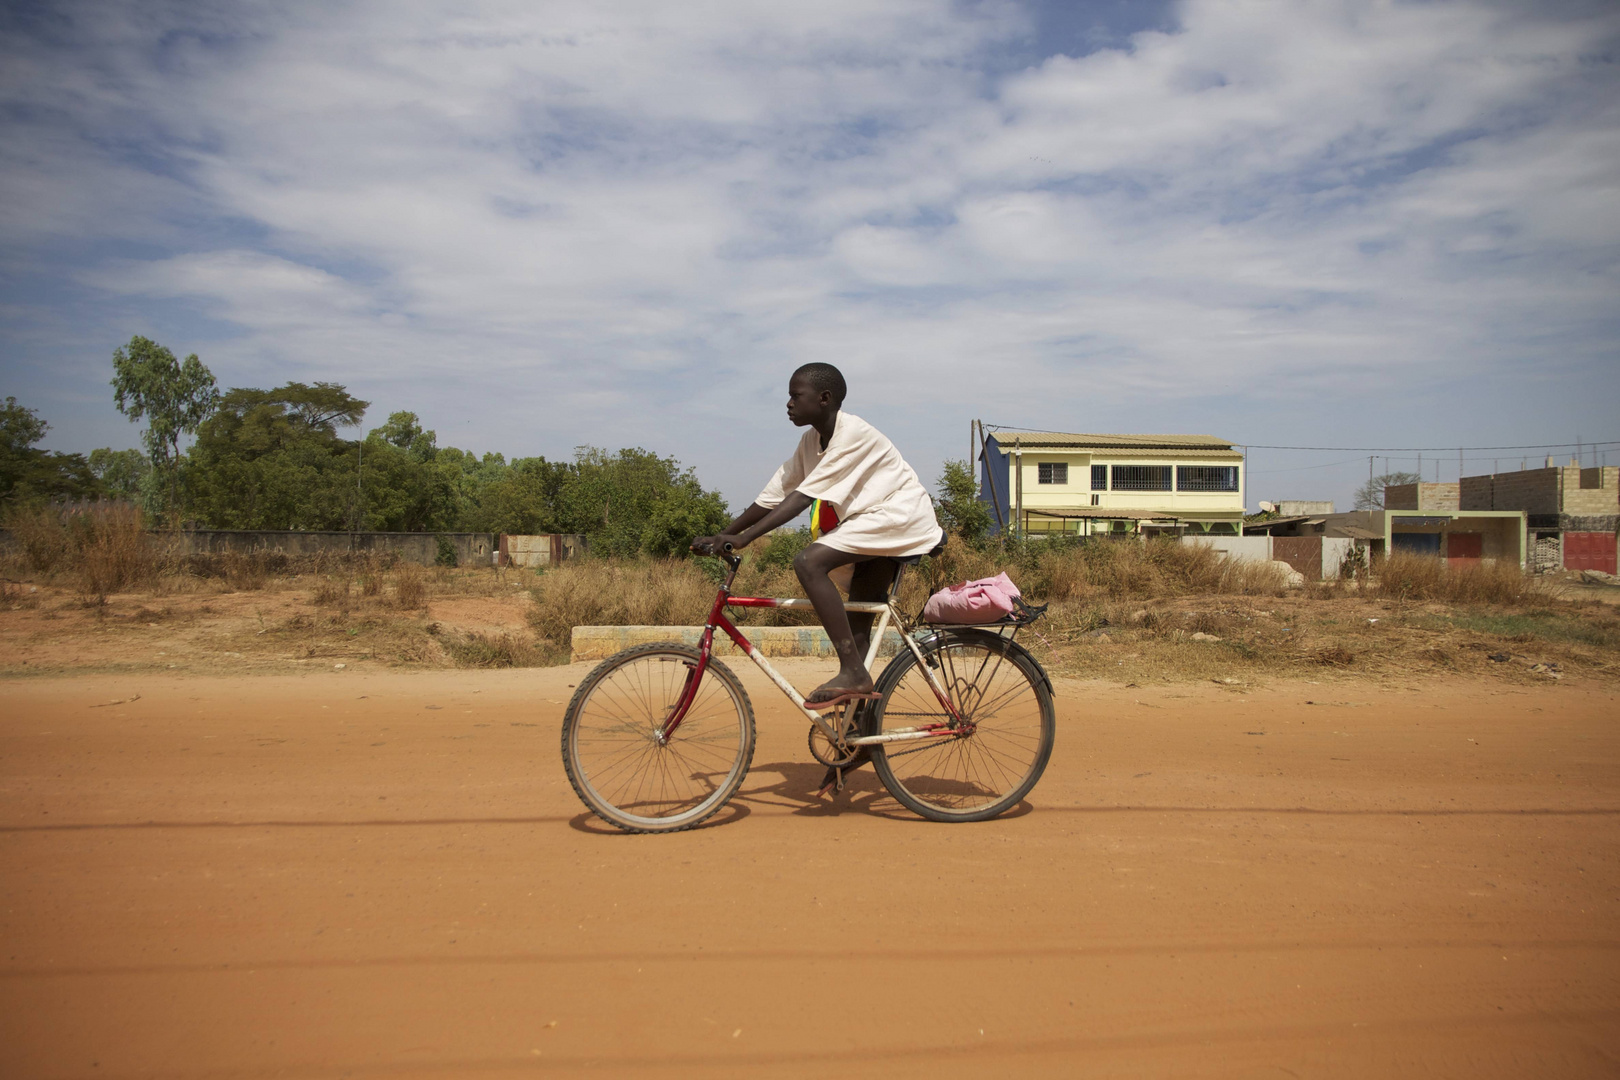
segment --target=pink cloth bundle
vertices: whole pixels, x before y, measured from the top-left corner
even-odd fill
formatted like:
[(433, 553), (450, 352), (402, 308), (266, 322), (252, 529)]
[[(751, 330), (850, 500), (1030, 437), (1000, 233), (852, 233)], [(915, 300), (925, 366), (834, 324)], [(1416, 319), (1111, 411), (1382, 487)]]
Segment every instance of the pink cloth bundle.
[(930, 596), (923, 610), (923, 620), (935, 624), (981, 624), (993, 622), (1013, 613), (1015, 600), (1021, 596), (1020, 591), (1004, 572), (994, 577), (966, 582), (943, 589)]

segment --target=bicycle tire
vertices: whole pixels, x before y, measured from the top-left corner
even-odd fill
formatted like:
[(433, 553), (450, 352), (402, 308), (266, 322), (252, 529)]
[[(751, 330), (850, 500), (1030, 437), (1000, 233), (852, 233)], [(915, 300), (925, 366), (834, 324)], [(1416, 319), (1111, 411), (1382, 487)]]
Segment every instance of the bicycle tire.
[(690, 828), (709, 818), (731, 799), (749, 772), (755, 745), (754, 713), (744, 687), (728, 667), (712, 657), (693, 707), (667, 743), (660, 744), (654, 734), (680, 698), (688, 672), (700, 661), (699, 649), (677, 643), (656, 643), (627, 649), (603, 661), (581, 681), (564, 714), (561, 741), (563, 761), (569, 781), (586, 807), (601, 819), (627, 832), (674, 832)]
[[(992, 819), (1019, 803), (1039, 780), (1050, 758), (1055, 739), (1055, 715), (1049, 679), (1024, 648), (997, 634), (970, 630), (939, 631), (918, 646), (963, 718), (975, 725), (971, 735), (873, 745), (872, 762), (880, 780), (898, 802), (924, 818), (942, 822), (971, 822)], [(877, 681), (882, 698), (866, 723), (866, 735), (950, 720), (908, 649), (903, 649)]]

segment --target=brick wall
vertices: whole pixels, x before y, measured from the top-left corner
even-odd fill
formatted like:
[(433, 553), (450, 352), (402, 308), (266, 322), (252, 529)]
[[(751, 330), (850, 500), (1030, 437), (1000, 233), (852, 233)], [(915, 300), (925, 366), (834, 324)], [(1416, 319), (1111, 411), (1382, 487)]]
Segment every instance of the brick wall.
[[(1517, 471), (1463, 478), (1460, 485), (1459, 508), (1466, 510), (1523, 510), (1530, 514), (1613, 515), (1620, 512), (1620, 466), (1582, 469), (1574, 465)], [(1416, 496), (1404, 494), (1418, 485), (1407, 485), (1387, 491), (1400, 491), (1406, 499)], [(1391, 506), (1396, 509), (1439, 509), (1439, 506)], [(1421, 485), (1426, 489), (1438, 485)]]
[(1460, 497), (1458, 483), (1418, 483), (1414, 484), (1388, 486), (1385, 490), (1385, 508), (1392, 510), (1458, 510)]

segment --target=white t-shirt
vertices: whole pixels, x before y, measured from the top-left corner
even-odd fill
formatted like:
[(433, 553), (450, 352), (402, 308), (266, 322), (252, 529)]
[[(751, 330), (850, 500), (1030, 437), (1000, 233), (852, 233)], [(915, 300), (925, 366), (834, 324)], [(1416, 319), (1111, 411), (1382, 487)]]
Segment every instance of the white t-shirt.
[(928, 494), (915, 473), (887, 438), (856, 415), (840, 410), (826, 450), (821, 450), (819, 433), (812, 427), (806, 431), (794, 453), (777, 471), (755, 502), (768, 510), (779, 505), (794, 490), (832, 505), (840, 523), (816, 541), (840, 551), (864, 555), (900, 557), (926, 553), (939, 543), (943, 535)]

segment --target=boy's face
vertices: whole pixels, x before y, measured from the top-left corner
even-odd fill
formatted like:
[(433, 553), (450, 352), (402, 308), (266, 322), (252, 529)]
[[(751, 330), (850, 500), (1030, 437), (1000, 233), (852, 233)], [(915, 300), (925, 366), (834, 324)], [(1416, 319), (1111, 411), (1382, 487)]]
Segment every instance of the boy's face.
[(828, 391), (817, 391), (807, 378), (797, 375), (790, 379), (787, 411), (790, 421), (796, 426), (813, 426), (823, 420), (831, 406), (831, 397)]

